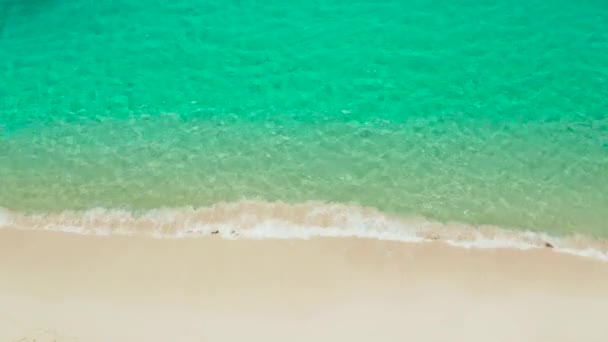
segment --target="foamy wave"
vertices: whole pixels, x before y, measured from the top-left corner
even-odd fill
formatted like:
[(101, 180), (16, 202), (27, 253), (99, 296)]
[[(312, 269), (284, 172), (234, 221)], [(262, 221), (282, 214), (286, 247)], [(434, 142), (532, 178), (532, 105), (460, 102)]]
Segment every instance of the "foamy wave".
[(205, 208), (189, 208), (157, 209), (139, 213), (123, 210), (93, 209), (85, 211), (67, 211), (59, 213), (28, 215), (0, 209), (0, 228), (54, 231), (90, 235), (140, 235), (166, 239), (175, 238), (191, 238), (215, 235), (228, 239), (308, 239), (318, 237), (352, 237), (407, 242), (428, 242), (437, 241), (464, 248), (512, 248), (517, 249), (552, 248), (556, 251), (608, 261), (608, 241), (591, 239), (580, 236), (558, 237), (535, 232), (512, 230), (487, 225), (481, 226), (435, 222), (420, 218), (405, 218), (388, 215), (377, 210), (352, 205), (312, 202), (290, 204), (279, 202), (241, 201), (232, 203), (223, 203)]

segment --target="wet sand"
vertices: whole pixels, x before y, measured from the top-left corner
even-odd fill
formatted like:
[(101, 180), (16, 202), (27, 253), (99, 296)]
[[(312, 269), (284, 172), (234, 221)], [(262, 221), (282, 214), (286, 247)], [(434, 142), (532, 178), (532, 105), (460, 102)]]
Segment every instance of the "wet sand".
[(608, 310), (608, 263), (592, 259), (557, 253), (549, 249), (524, 251), (503, 249), (468, 250), (437, 243), (414, 244), (363, 239), (323, 238), (308, 240), (224, 240), (216, 236), (196, 239), (162, 240), (139, 237), (97, 237), (63, 233), (0, 229), (0, 341), (344, 341), (547, 341), (608, 341), (605, 315)]

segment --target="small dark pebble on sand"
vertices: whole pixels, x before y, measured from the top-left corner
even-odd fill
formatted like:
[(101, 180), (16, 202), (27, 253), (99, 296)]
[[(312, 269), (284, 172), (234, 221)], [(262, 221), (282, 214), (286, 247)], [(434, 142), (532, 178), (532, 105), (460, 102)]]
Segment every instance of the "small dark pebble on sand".
[(554, 245), (548, 242), (545, 242), (544, 245), (545, 247), (550, 248), (554, 248)]

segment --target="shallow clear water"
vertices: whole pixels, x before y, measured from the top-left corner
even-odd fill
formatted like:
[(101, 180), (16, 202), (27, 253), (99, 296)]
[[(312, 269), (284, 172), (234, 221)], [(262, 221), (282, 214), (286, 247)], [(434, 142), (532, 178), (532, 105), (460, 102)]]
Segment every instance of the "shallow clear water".
[(310, 200), (354, 203), (405, 216), (422, 216), (435, 220), (542, 230), (553, 233), (579, 232), (608, 237), (608, 1), (507, 1), (457, 0), (446, 3), (435, 1), (261, 1), (256, 4), (241, 1), (129, 0), (116, 1), (0, 0), (0, 206), (16, 211), (43, 212), (99, 207), (138, 210), (165, 207), (202, 206), (245, 198), (299, 202)]

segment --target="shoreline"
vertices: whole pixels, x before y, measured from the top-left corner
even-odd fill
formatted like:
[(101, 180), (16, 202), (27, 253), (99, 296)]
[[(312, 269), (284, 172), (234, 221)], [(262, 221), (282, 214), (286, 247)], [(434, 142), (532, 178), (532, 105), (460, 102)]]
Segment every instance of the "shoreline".
[(421, 242), (428, 243), (439, 242), (466, 249), (516, 249), (520, 250), (549, 248), (562, 253), (587, 257), (608, 262), (608, 239), (573, 233), (564, 235), (553, 235), (549, 232), (540, 232), (490, 225), (477, 225), (453, 222), (439, 222), (420, 217), (403, 217), (385, 213), (376, 209), (349, 204), (319, 202), (311, 201), (293, 204), (282, 202), (270, 202), (255, 200), (218, 203), (209, 207), (193, 208), (165, 208), (136, 212), (126, 210), (98, 208), (80, 211), (66, 211), (55, 213), (25, 214), (0, 208), (0, 229), (12, 229), (32, 231), (47, 231), (69, 233), (91, 236), (140, 236), (161, 239), (180, 239), (201, 238), (217, 235), (227, 239), (274, 240), (328, 238), (360, 238), (399, 242)]
[(477, 341), (570, 341), (574, 340), (605, 341), (608, 337), (602, 316), (608, 308), (608, 264), (597, 260), (558, 253), (550, 249), (519, 250), (503, 249), (464, 249), (433, 242), (421, 244), (354, 238), (315, 238), (308, 240), (228, 240), (215, 236), (193, 239), (160, 239), (113, 236), (99, 237), (53, 232), (0, 229), (0, 340), (75, 341), (158, 341), (175, 340), (192, 341), (283, 340), (287, 338), (298, 341), (348, 339), (352, 341), (364, 341), (374, 338), (387, 342), (411, 338), (421, 341), (453, 339)]

